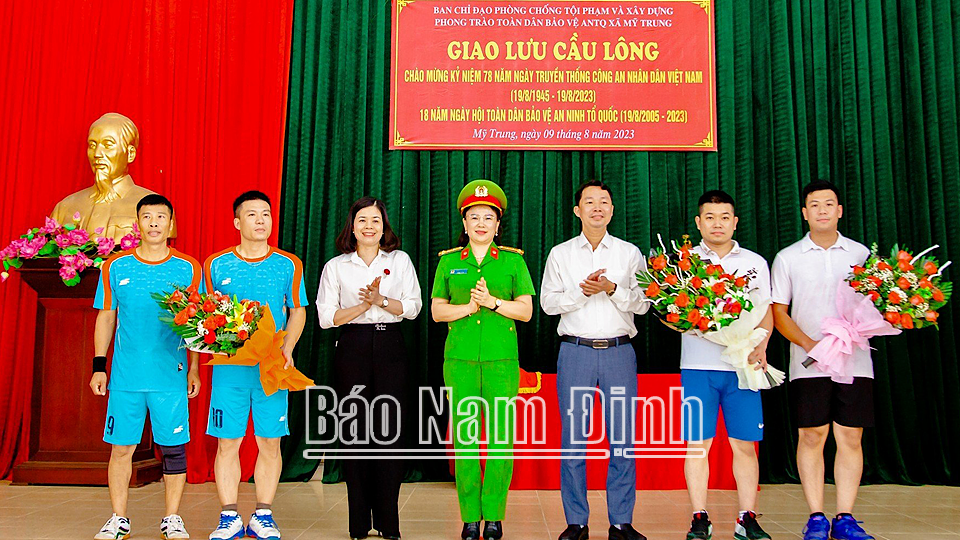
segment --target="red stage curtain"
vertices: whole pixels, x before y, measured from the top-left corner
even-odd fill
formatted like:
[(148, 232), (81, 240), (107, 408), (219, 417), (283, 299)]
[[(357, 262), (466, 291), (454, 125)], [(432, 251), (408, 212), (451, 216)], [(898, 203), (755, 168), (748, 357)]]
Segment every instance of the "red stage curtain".
[[(637, 410), (637, 434), (645, 433), (647, 438), (637, 437), (646, 443), (637, 443), (637, 490), (671, 490), (686, 489), (681, 455), (686, 445), (681, 441), (680, 405), (682, 401), (678, 390), (671, 398), (671, 389), (681, 389), (680, 374), (642, 374), (637, 376), (639, 397), (652, 401), (659, 398), (658, 411), (663, 411), (663, 416), (651, 417), (642, 407)], [(542, 398), (545, 404), (546, 430), (546, 445), (531, 444), (535, 439), (533, 425), (526, 425), (523, 415), (518, 415), (517, 426), (518, 433), (525, 433), (526, 443), (515, 443), (515, 449), (561, 448), (561, 418), (557, 397), (555, 374), (543, 374), (541, 391), (532, 395)], [(560, 489), (560, 459), (519, 459), (515, 461), (511, 489)], [(731, 490), (737, 487), (732, 471), (732, 454), (721, 415), (718, 422), (718, 430), (709, 454), (710, 468), (709, 488)], [(588, 489), (605, 490), (608, 463), (606, 459), (588, 459), (586, 463)], [(592, 414), (594, 434), (602, 432), (602, 413)], [(602, 443), (588, 445), (589, 450), (601, 450), (609, 448), (605, 438)], [(599, 413), (602, 409), (596, 404), (594, 411)], [(521, 395), (520, 399), (529, 399), (531, 395)]]
[[(174, 203), (179, 232), (175, 247), (200, 259), (239, 241), (232, 222), (231, 200), (245, 189), (260, 189), (279, 201), (293, 1), (263, 2), (252, 0), (193, 2), (188, 0), (0, 2), (0, 128), (4, 157), (0, 164), (2, 207), (0, 214), (0, 243), (4, 244), (41, 221), (61, 198), (90, 184), (93, 178), (84, 153), (88, 125), (105, 112), (116, 111), (131, 117), (140, 130), (141, 144), (131, 171), (136, 183), (168, 196)], [(7, 390), (0, 392), (0, 479), (8, 476), (13, 465), (25, 459), (29, 434), (35, 298), (15, 274), (0, 289), (0, 385)], [(212, 481), (216, 440), (204, 435), (209, 397), (210, 369), (203, 368), (204, 393), (190, 404), (192, 441), (188, 447), (189, 482)], [(251, 439), (242, 447), (244, 478), (251, 476), (257, 448)]]
[[(634, 446), (637, 458), (637, 477), (636, 486), (638, 490), (675, 490), (686, 489), (683, 467), (685, 446), (681, 433), (681, 383), (679, 374), (640, 374), (638, 378), (638, 395), (645, 400), (637, 408), (636, 432), (638, 443)], [(560, 490), (560, 459), (550, 459), (545, 456), (560, 456), (562, 420), (559, 409), (555, 374), (543, 374), (541, 389), (533, 394), (520, 394), (519, 401), (526, 402), (537, 397), (543, 401), (542, 406), (532, 406), (525, 414), (526, 406), (517, 404), (515, 456), (511, 490)], [(713, 489), (736, 490), (736, 483), (732, 470), (732, 453), (721, 414), (717, 422), (717, 431), (709, 454), (710, 474), (708, 488)], [(608, 458), (586, 460), (587, 488), (593, 490), (604, 490), (606, 485)], [(591, 433), (604, 433), (602, 407), (595, 401)], [(602, 441), (588, 444), (588, 451), (597, 452), (610, 449), (605, 437)], [(449, 462), (450, 475), (454, 475), (455, 462), (452, 458)], [(452, 457), (452, 444), (447, 444), (448, 450)], [(644, 403), (651, 403), (650, 409), (644, 408)], [(451, 436), (448, 425), (447, 438)]]

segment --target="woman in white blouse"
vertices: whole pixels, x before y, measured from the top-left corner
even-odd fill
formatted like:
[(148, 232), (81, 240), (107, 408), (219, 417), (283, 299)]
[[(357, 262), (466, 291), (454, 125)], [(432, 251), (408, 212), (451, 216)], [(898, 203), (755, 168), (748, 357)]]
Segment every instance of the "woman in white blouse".
[(341, 431), (341, 448), (352, 452), (341, 463), (348, 491), (349, 531), (351, 538), (367, 538), (372, 525), (384, 539), (399, 539), (398, 496), (405, 469), (403, 460), (383, 458), (384, 454), (366, 454), (378, 459), (349, 459), (350, 455), (361, 456), (364, 449), (403, 448), (399, 419), (406, 401), (407, 357), (399, 324), (400, 320), (417, 318), (422, 306), (421, 291), (411, 258), (399, 249), (400, 241), (390, 227), (383, 202), (372, 197), (362, 197), (351, 206), (343, 229), (335, 242), (342, 254), (328, 261), (323, 269), (316, 303), (321, 328), (339, 327), (341, 331), (333, 361), (334, 387), (340, 400), (350, 397), (352, 403), (365, 407), (374, 404), (369, 413), (350, 418), (356, 427)]

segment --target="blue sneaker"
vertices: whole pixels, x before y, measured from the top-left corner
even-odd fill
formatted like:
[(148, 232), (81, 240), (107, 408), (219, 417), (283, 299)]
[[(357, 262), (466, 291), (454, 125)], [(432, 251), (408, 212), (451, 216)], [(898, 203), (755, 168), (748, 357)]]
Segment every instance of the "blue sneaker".
[(209, 536), (209, 540), (234, 540), (243, 538), (245, 535), (245, 529), (241, 518), (237, 512), (229, 511), (220, 512), (220, 518), (218, 526)]
[(803, 540), (829, 540), (830, 534), (830, 521), (824, 516), (818, 515), (809, 517), (807, 524), (803, 530)]
[(833, 519), (832, 524), (832, 530), (831, 537), (835, 540), (874, 540), (874, 537), (866, 533), (863, 528), (858, 525), (863, 521), (857, 521), (851, 514), (843, 514)]
[(281, 536), (277, 525), (273, 518), (271, 510), (263, 509), (255, 511), (250, 518), (247, 529), (247, 535), (260, 540), (280, 540)]

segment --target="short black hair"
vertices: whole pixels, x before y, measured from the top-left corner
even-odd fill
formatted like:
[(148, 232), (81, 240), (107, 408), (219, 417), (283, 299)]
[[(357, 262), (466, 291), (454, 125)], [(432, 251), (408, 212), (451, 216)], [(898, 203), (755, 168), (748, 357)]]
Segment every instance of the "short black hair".
[(143, 197), (137, 204), (136, 211), (138, 216), (141, 209), (145, 206), (167, 206), (172, 218), (173, 212), (173, 207), (171, 202), (165, 197), (156, 193), (152, 193)]
[(256, 190), (251, 190), (243, 193), (234, 200), (233, 205), (233, 210), (236, 217), (239, 207), (245, 202), (259, 200), (266, 202), (270, 206), (271, 202), (268, 196), (263, 192)]
[(601, 181), (593, 179), (585, 182), (575, 191), (574, 200), (575, 206), (578, 206), (581, 201), (582, 195), (586, 188), (591, 187), (598, 187), (608, 192), (612, 202), (613, 196), (612, 189), (607, 185)]
[(734, 210), (734, 216), (736, 213), (736, 206), (733, 198), (727, 193), (721, 190), (710, 190), (701, 195), (698, 201), (698, 214), (702, 212), (702, 206), (709, 203), (712, 204), (730, 204)]
[(801, 196), (801, 207), (806, 207), (807, 198), (810, 194), (817, 191), (828, 190), (833, 191), (836, 197), (838, 205), (842, 205), (840, 192), (838, 187), (833, 183), (827, 180), (821, 179), (810, 182), (803, 188)]

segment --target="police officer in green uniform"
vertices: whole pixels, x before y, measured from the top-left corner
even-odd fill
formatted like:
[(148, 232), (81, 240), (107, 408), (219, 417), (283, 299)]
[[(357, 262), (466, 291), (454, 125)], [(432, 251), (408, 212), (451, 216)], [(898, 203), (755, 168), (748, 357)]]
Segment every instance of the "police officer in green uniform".
[[(441, 252), (432, 294), (432, 314), (435, 321), (448, 323), (449, 330), (444, 353), (444, 381), (451, 388), (454, 424), (451, 430), (457, 455), (455, 475), (463, 527), (461, 537), (466, 540), (477, 540), (480, 536), (480, 520), (487, 520), (482, 533), (485, 539), (501, 539), (507, 494), (513, 471), (512, 452), (515, 408), (508, 407), (509, 400), (518, 396), (519, 372), (516, 321), (529, 321), (533, 312), (532, 299), (535, 289), (520, 249), (496, 246), (501, 216), (507, 205), (506, 196), (500, 187), (488, 180), (476, 180), (466, 185), (459, 195), (457, 205), (463, 219), (464, 232), (459, 247)], [(481, 480), (479, 443), (485, 440), (487, 444), (486, 466)], [(481, 413), (486, 420), (486, 429), (481, 429)]]

